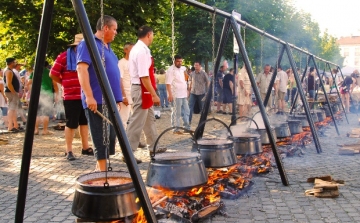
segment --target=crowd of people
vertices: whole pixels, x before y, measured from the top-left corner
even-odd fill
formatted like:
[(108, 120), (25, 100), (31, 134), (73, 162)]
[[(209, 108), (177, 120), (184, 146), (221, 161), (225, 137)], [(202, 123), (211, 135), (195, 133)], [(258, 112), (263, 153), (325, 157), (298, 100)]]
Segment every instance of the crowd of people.
[[(173, 62), (167, 69), (163, 68), (157, 70), (154, 66), (154, 59), (149, 48), (154, 38), (152, 27), (143, 26), (138, 29), (137, 35), (138, 39), (136, 43), (127, 42), (123, 47), (124, 57), (119, 60), (111, 48), (111, 44), (117, 34), (117, 21), (113, 17), (105, 15), (102, 20), (98, 19), (94, 39), (101, 56), (115, 101), (118, 107), (122, 123), (127, 135), (132, 151), (147, 147), (152, 154), (155, 142), (158, 137), (154, 112), (154, 106), (171, 107), (171, 116), (170, 125), (174, 127), (173, 134), (180, 134), (191, 133), (192, 114), (201, 112), (204, 105), (204, 98), (209, 89), (211, 78), (214, 78), (214, 98), (216, 113), (231, 114), (234, 99), (237, 107), (239, 116), (249, 116), (253, 104), (251, 83), (248, 72), (244, 66), (238, 71), (229, 68), (225, 60), (216, 75), (208, 75), (202, 67), (200, 61), (195, 61), (192, 68), (183, 67), (183, 57), (175, 54)], [(70, 161), (75, 159), (72, 146), (75, 131), (79, 129), (82, 145), (82, 155), (94, 155), (96, 159), (96, 170), (102, 171), (106, 170), (106, 163), (108, 156), (115, 153), (116, 136), (113, 126), (104, 124), (104, 119), (99, 113), (106, 116), (108, 111), (95, 70), (93, 62), (82, 34), (77, 34), (73, 43), (69, 44), (67, 50), (59, 54), (51, 68), (48, 63), (44, 63), (38, 111), (34, 135), (39, 135), (39, 124), (43, 124), (42, 135), (51, 134), (48, 129), (49, 117), (54, 117), (53, 104), (58, 102), (61, 96), (66, 118), (65, 135), (65, 151), (66, 159)], [(0, 71), (0, 108), (2, 112), (2, 119), (8, 131), (16, 132), (24, 130), (18, 124), (18, 116), (26, 125), (26, 120), (22, 107), (22, 103), (28, 103), (33, 76), (31, 67), (21, 70), (22, 64), (18, 64), (15, 58), (6, 58), (7, 67)], [(274, 71), (270, 65), (266, 64), (256, 78), (256, 83), (263, 101), (268, 91), (272, 89), (267, 105), (267, 110), (275, 106), (278, 112), (284, 112), (289, 105), (293, 104), (298, 89), (292, 69), (283, 70), (278, 64), (274, 85), (269, 87)], [(342, 82), (338, 79), (329, 79), (325, 80), (331, 87), (336, 84), (340, 87), (347, 112), (349, 111), (349, 95), (360, 74), (353, 73), (352, 77), (346, 79)], [(318, 78), (314, 68), (310, 68), (305, 78), (301, 89), (307, 93), (310, 99), (316, 100), (316, 91), (318, 87)], [(157, 147), (154, 151), (158, 153), (166, 152), (166, 148)], [(94, 149), (89, 146), (88, 138), (90, 132)], [(143, 133), (145, 136), (146, 144), (139, 142)], [(136, 163), (141, 163), (142, 159), (136, 158)]]

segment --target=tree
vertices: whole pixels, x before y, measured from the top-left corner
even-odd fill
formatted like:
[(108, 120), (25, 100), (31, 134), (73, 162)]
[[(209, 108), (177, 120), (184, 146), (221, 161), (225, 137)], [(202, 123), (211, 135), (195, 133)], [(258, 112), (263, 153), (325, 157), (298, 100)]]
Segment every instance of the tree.
[[(24, 0), (20, 1), (2, 0), (0, 4), (1, 11), (0, 16), (0, 24), (3, 32), (0, 35), (2, 40), (0, 50), (3, 51), (0, 56), (15, 56), (18, 58), (26, 58), (33, 61), (36, 48), (43, 4), (43, 0)], [(169, 5), (168, 1), (164, 0), (138, 0), (134, 1), (122, 0), (106, 0), (104, 6), (104, 13), (115, 17), (118, 21), (118, 37), (114, 43), (114, 51), (120, 54), (122, 51), (122, 45), (127, 41), (131, 40), (136, 41), (136, 30), (142, 25), (147, 24), (154, 27), (163, 22), (157, 18), (164, 13), (162, 5)], [(47, 55), (50, 60), (55, 59), (58, 54), (67, 48), (67, 44), (71, 43), (75, 34), (80, 32), (80, 30), (71, 1), (55, 1), (53, 20), (50, 33)], [(94, 27), (96, 22), (100, 16), (100, 7), (98, 1), (83, 0), (91, 26)], [(0, 58), (2, 62), (5, 58)]]

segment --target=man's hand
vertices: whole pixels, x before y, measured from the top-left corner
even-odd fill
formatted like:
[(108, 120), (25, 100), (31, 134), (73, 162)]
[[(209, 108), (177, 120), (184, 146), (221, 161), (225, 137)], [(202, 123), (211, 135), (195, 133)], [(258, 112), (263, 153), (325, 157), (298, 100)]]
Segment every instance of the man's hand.
[(171, 95), (168, 96), (168, 101), (171, 102), (173, 101), (173, 96)]
[(152, 100), (155, 106), (156, 104), (156, 106), (160, 105), (160, 99), (156, 94), (152, 96)]
[(89, 109), (95, 113), (97, 110), (97, 103), (95, 99), (93, 98), (95, 97), (87, 97), (86, 99), (86, 103)]
[(127, 106), (129, 105), (128, 99), (125, 97), (124, 96), (122, 103)]

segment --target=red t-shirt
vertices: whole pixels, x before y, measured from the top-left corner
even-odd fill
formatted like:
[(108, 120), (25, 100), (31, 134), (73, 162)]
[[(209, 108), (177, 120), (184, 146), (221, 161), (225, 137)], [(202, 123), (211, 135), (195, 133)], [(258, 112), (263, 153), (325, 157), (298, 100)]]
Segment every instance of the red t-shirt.
[(78, 78), (77, 71), (68, 71), (67, 68), (67, 52), (65, 51), (58, 56), (50, 72), (53, 75), (61, 78), (62, 80), (63, 96), (63, 100), (81, 100), (81, 89), (80, 84)]

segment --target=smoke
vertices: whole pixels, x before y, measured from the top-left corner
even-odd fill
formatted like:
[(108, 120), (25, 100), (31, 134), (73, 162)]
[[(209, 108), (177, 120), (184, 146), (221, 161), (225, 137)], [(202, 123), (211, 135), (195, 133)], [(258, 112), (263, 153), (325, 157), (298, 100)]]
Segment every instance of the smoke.
[[(39, 102), (39, 106), (42, 112), (45, 112), (45, 114), (53, 114), (54, 110), (54, 101), (53, 96), (54, 95), (42, 92), (40, 93)], [(39, 117), (39, 114), (38, 115)]]

